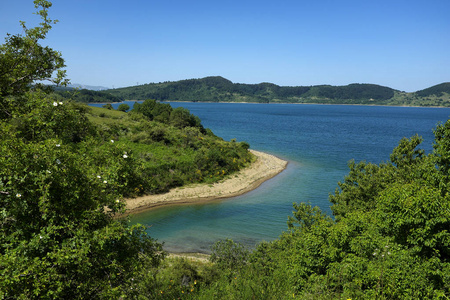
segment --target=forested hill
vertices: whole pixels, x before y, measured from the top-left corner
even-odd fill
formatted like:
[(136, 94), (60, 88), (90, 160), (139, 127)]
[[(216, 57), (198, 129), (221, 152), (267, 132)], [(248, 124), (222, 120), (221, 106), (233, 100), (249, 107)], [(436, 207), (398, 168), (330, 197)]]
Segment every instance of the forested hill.
[(419, 96), (426, 97), (435, 95), (438, 96), (443, 96), (445, 93), (450, 94), (450, 82), (446, 82), (446, 83), (439, 84), (423, 90), (418, 91), (415, 93)]
[(315, 103), (338, 104), (368, 104), (391, 105), (440, 106), (450, 106), (450, 94), (449, 89), (450, 83), (444, 83), (416, 93), (405, 93), (388, 87), (372, 84), (351, 84), (344, 86), (321, 85), (313, 86), (281, 86), (271, 83), (248, 84), (236, 83), (219, 76), (196, 79), (191, 79), (171, 82), (153, 83), (130, 87), (107, 90), (110, 94), (126, 99), (137, 100), (153, 99), (164, 101), (170, 100), (175, 101), (242, 102), (271, 103)]
[(66, 100), (70, 99), (78, 102), (89, 103), (116, 102), (120, 102), (124, 100), (123, 98), (119, 97), (103, 91), (99, 91), (84, 89), (78, 89), (66, 87), (54, 87), (54, 96), (62, 100)]
[(369, 101), (374, 100), (381, 101), (393, 98), (395, 90), (389, 88), (371, 84), (353, 84), (345, 86), (332, 86), (328, 85), (310, 86), (283, 87), (270, 83), (248, 84), (234, 83), (222, 77), (218, 76), (216, 77), (207, 77), (200, 79), (190, 79), (173, 82), (155, 83), (146, 84), (138, 86), (109, 90), (107, 91), (114, 95), (128, 99), (144, 100), (149, 98), (159, 100), (196, 101), (229, 102), (258, 102), (262, 103), (275, 102), (291, 102), (295, 103), (310, 102), (310, 100), (332, 102), (344, 101), (350, 99), (356, 99), (360, 101)]

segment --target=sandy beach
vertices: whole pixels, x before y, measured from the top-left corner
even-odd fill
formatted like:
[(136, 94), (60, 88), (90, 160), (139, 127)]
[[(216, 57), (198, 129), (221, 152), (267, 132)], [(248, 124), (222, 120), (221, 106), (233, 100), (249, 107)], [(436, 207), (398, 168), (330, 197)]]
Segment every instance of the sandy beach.
[(198, 184), (172, 189), (168, 193), (131, 198), (125, 199), (127, 207), (127, 214), (132, 214), (140, 212), (156, 207), (167, 205), (195, 203), (210, 201), (238, 196), (257, 188), (265, 181), (277, 175), (286, 168), (287, 162), (272, 155), (254, 150), (250, 150), (256, 157), (256, 161), (244, 169), (215, 184)]

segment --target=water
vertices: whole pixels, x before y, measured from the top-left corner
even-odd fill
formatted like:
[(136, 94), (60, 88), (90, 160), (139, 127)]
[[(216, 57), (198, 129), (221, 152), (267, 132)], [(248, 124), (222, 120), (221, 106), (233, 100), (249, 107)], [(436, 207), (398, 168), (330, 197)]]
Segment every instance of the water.
[(431, 152), (434, 135), (432, 131), (439, 122), (445, 122), (450, 114), (449, 108), (384, 107), (374, 106), (314, 105), (269, 104), (178, 103), (170, 103), (174, 107), (183, 106), (201, 118), (203, 125), (226, 140), (235, 138), (239, 141), (248, 141), (253, 149), (270, 153), (289, 161), (288, 168), (278, 176), (266, 182), (256, 190), (241, 196), (208, 204), (188, 205), (159, 208), (134, 216), (131, 221), (149, 225), (149, 235), (165, 243), (165, 250), (176, 252), (208, 252), (210, 245), (219, 239), (228, 238), (252, 246), (263, 240), (269, 241), (278, 237), (286, 228), (287, 217), (292, 214), (292, 202), (309, 202), (320, 207), (325, 213), (332, 214), (327, 196), (337, 188), (337, 182), (343, 179), (348, 172), (347, 162), (351, 160), (378, 163), (389, 160), (389, 155), (402, 137), (410, 137), (417, 133), (424, 138), (421, 148)]

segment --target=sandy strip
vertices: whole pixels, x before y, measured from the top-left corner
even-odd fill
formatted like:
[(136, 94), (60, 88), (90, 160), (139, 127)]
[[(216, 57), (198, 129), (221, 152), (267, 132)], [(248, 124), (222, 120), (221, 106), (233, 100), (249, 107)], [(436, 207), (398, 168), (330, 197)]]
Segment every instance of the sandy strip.
[(160, 206), (167, 205), (197, 203), (238, 196), (257, 188), (265, 181), (277, 175), (286, 168), (287, 162), (272, 155), (254, 150), (249, 150), (258, 158), (250, 166), (244, 169), (220, 182), (213, 184), (198, 184), (175, 188), (164, 194), (150, 195), (134, 198), (125, 199), (127, 207), (127, 214), (132, 214)]

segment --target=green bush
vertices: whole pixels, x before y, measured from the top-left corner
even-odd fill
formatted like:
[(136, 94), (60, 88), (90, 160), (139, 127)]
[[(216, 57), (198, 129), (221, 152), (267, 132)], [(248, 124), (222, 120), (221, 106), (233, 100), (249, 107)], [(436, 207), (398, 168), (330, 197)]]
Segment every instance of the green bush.
[(227, 239), (216, 242), (211, 249), (211, 254), (210, 258), (211, 262), (216, 263), (217, 266), (222, 269), (238, 270), (247, 263), (250, 254), (249, 250), (245, 248), (241, 243), (235, 243), (232, 239)]

